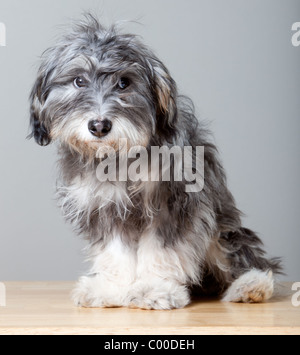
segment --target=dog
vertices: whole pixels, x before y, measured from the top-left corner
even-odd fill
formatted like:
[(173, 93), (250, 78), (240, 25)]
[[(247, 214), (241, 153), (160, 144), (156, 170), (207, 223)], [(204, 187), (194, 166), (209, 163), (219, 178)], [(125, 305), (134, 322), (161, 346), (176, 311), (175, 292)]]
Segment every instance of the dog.
[[(88, 258), (92, 265), (89, 273), (79, 279), (73, 294), (75, 304), (82, 307), (131, 307), (145, 309), (170, 309), (183, 308), (189, 304), (194, 294), (216, 294), (225, 302), (264, 302), (273, 296), (275, 275), (281, 272), (281, 262), (279, 258), (267, 259), (261, 239), (252, 231), (242, 226), (241, 215), (227, 186), (226, 176), (210, 132), (197, 117), (191, 100), (178, 94), (177, 85), (166, 67), (148, 47), (135, 35), (121, 33), (117, 27), (105, 28), (93, 15), (86, 15), (85, 19), (75, 25), (60, 39), (58, 43), (43, 54), (42, 61), (30, 98), (31, 108), (31, 136), (41, 147), (57, 141), (60, 172), (57, 194), (64, 216), (73, 226), (76, 232), (88, 240)], [(101, 181), (97, 178), (97, 167), (107, 160), (109, 156), (102, 151), (115, 152), (118, 161), (116, 165), (117, 172), (121, 174), (120, 162), (130, 148), (139, 147), (150, 154), (152, 147), (175, 147), (182, 149), (187, 146), (191, 147), (192, 167), (195, 173), (196, 147), (204, 147), (203, 165), (204, 185), (196, 191), (187, 190), (190, 182), (186, 177), (177, 182), (172, 172), (170, 182), (162, 179), (161, 166), (154, 168), (148, 159), (146, 166), (160, 178), (149, 181), (144, 179)], [(175, 168), (176, 156), (170, 159), (170, 168)], [(119, 140), (126, 140), (127, 148), (121, 145)], [(111, 166), (108, 159), (107, 170)]]

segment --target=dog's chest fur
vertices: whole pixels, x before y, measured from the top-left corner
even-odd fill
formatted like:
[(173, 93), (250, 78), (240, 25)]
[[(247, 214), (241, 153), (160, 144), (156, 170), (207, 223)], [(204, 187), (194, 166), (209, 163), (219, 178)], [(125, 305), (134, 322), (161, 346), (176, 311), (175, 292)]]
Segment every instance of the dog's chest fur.
[(134, 206), (133, 201), (129, 194), (128, 185), (126, 182), (98, 182), (95, 172), (84, 172), (75, 177), (69, 184), (59, 187), (58, 192), (60, 203), (65, 217), (73, 224), (80, 234), (83, 233), (86, 237), (95, 241), (108, 238), (112, 235), (114, 230), (123, 231), (127, 236), (126, 229), (130, 230), (131, 238), (135, 238), (134, 232), (139, 233), (145, 223), (145, 219), (138, 207), (142, 196), (136, 197)]
[(215, 219), (212, 205), (208, 214), (206, 206), (213, 204), (208, 198), (205, 189), (202, 194), (192, 195), (185, 194), (185, 182), (118, 182), (99, 182), (96, 172), (99, 161), (85, 162), (77, 155), (62, 147), (60, 154), (61, 158), (60, 162), (61, 182), (58, 188), (58, 197), (65, 218), (71, 222), (77, 232), (93, 243), (102, 242), (109, 242), (114, 235), (118, 234), (126, 241), (138, 241), (141, 235), (150, 229), (161, 241), (165, 245), (174, 245), (179, 241), (185, 240), (187, 234), (194, 234), (200, 238), (208, 233), (214, 235)]
[[(61, 177), (57, 192), (59, 201), (65, 218), (71, 222), (77, 232), (93, 242), (109, 242), (110, 238), (117, 233), (122, 236), (124, 240), (137, 241), (147, 229), (152, 228), (161, 239), (163, 243), (172, 243), (184, 235), (184, 230), (189, 227), (192, 211), (190, 205), (185, 200), (187, 195), (180, 193), (176, 195), (171, 193), (168, 183), (158, 182), (101, 182), (97, 179), (96, 171), (97, 167), (96, 162), (91, 165), (86, 164), (73, 155), (63, 151), (60, 162)], [(184, 189), (184, 185), (177, 187)]]

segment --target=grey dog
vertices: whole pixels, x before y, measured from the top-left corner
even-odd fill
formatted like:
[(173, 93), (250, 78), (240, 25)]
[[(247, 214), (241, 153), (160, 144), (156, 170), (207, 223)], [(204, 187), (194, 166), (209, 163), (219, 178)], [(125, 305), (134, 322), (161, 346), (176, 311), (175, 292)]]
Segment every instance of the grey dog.
[[(108, 29), (103, 27), (95, 17), (88, 15), (83, 21), (75, 25), (56, 45), (45, 52), (31, 96), (31, 135), (39, 145), (45, 146), (56, 140), (58, 146), (60, 174), (58, 190), (59, 201), (66, 219), (71, 222), (77, 232), (88, 240), (88, 253), (92, 266), (88, 275), (81, 277), (73, 294), (75, 304), (85, 307), (101, 307), (124, 306), (148, 309), (168, 309), (185, 307), (189, 303), (194, 292), (219, 295), (225, 302), (260, 302), (270, 299), (274, 290), (274, 275), (281, 270), (280, 259), (267, 259), (261, 241), (255, 233), (241, 225), (241, 215), (227, 186), (226, 177), (210, 133), (196, 117), (193, 105), (189, 99), (178, 94), (177, 87), (168, 70), (149, 48), (144, 45), (137, 36), (122, 33), (114, 26)], [(169, 182), (159, 178), (155, 181), (99, 181), (96, 172), (98, 164), (107, 158), (98, 154), (102, 148), (114, 149), (119, 159), (124, 153), (119, 143), (121, 139), (126, 139), (129, 147), (142, 147), (150, 153), (152, 147), (192, 147), (193, 165), (197, 159), (195, 147), (204, 146), (204, 186), (201, 192), (186, 192), (187, 180), (176, 181), (173, 173)], [(175, 168), (175, 157), (170, 160), (171, 168)], [(160, 177), (161, 168), (159, 164), (157, 173)]]

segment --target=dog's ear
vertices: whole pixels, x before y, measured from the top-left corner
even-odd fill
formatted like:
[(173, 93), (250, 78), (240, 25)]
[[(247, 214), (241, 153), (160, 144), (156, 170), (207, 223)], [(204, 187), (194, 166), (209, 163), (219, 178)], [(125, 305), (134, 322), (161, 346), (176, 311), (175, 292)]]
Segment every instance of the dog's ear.
[(30, 124), (31, 132), (27, 138), (34, 138), (37, 143), (42, 146), (46, 146), (51, 143), (51, 139), (49, 130), (46, 126), (45, 118), (42, 112), (45, 102), (47, 98), (47, 94), (44, 89), (45, 87), (45, 83), (46, 79), (44, 75), (40, 74), (33, 87), (30, 97)]
[(176, 124), (177, 120), (177, 95), (177, 87), (175, 82), (166, 68), (163, 64), (159, 62), (159, 65), (154, 66), (155, 84), (155, 90), (157, 106), (157, 118), (158, 128), (162, 133), (168, 137), (172, 135), (175, 131)]

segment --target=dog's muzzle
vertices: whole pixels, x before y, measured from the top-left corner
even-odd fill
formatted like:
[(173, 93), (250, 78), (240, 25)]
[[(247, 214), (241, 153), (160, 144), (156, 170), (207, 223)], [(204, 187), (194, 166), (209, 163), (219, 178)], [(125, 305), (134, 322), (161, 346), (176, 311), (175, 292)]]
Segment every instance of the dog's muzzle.
[(102, 121), (98, 120), (94, 120), (89, 122), (88, 127), (89, 130), (92, 135), (99, 138), (106, 136), (111, 130), (112, 128), (112, 122), (108, 120), (104, 120)]

